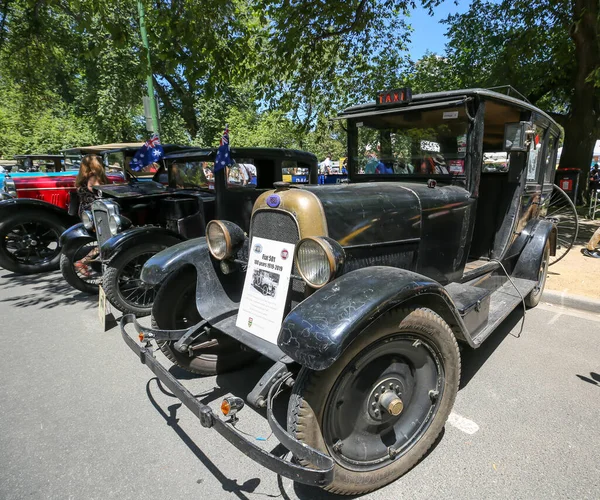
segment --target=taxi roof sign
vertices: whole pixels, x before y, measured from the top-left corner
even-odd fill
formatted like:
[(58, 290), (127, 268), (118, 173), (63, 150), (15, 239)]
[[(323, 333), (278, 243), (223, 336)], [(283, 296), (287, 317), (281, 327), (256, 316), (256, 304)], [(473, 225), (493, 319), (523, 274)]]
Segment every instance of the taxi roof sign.
[(408, 87), (386, 91), (378, 92), (376, 99), (376, 106), (387, 106), (397, 104), (407, 103), (412, 101), (412, 89)]

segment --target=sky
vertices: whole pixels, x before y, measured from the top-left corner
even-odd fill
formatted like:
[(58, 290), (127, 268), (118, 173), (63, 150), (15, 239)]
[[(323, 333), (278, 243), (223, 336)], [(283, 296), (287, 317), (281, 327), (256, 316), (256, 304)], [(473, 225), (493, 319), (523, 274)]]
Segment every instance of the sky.
[(440, 54), (444, 52), (447, 40), (445, 33), (448, 28), (448, 26), (438, 23), (450, 14), (463, 13), (467, 11), (471, 0), (457, 0), (458, 5), (456, 5), (454, 0), (446, 0), (436, 8), (434, 16), (429, 16), (426, 9), (419, 7), (412, 12), (411, 16), (407, 21), (413, 28), (409, 50), (412, 59), (417, 60), (423, 56), (427, 51)]

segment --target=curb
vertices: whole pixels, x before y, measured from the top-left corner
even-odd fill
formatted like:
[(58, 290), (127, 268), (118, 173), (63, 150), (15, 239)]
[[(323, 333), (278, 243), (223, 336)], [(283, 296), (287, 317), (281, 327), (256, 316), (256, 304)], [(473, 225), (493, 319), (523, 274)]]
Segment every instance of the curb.
[(582, 310), (595, 313), (600, 313), (600, 300), (587, 297), (567, 294), (565, 292), (561, 292), (550, 290), (544, 290), (541, 300), (553, 304), (565, 307)]

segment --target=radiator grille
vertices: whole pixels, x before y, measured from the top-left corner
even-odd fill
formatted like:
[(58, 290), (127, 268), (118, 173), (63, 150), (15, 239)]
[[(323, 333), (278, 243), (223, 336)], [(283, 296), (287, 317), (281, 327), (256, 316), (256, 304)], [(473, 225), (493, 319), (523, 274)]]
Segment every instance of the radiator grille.
[(111, 237), (111, 234), (109, 226), (109, 216), (108, 212), (101, 203), (94, 203), (93, 208), (93, 216), (96, 233), (99, 247)]
[(255, 213), (252, 219), (251, 230), (253, 236), (289, 243), (296, 244), (299, 240), (299, 235), (296, 222), (292, 215), (285, 212), (274, 210), (263, 210)]
[[(255, 213), (252, 219), (251, 228), (252, 237), (253, 236), (294, 244), (298, 244), (299, 238), (298, 228), (295, 218), (290, 214), (282, 211), (274, 210), (263, 210)], [(305, 282), (301, 280), (291, 279), (292, 291), (303, 295), (306, 288)], [(298, 275), (295, 262), (292, 270), (293, 274)]]

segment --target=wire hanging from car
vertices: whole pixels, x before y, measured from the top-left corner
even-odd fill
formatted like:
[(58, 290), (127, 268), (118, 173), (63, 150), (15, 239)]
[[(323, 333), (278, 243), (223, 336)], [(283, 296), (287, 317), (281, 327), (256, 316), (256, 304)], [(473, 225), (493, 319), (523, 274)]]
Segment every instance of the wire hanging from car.
[(495, 259), (491, 259), (491, 262), (495, 262), (499, 264), (506, 276), (513, 286), (519, 295), (521, 299), (523, 307), (523, 315), (519, 332), (515, 338), (520, 338), (524, 328), (526, 312), (526, 308), (525, 299), (523, 295), (520, 291), (511, 277), (508, 273), (503, 264), (499, 260)]

